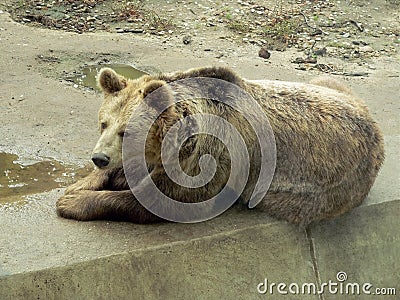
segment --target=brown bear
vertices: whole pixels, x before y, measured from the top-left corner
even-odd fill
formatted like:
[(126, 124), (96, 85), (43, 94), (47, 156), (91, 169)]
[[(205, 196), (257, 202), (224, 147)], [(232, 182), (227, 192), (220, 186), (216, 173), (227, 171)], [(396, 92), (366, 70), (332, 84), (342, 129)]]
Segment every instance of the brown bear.
[[(308, 84), (265, 80), (253, 81), (243, 79), (230, 69), (223, 67), (207, 67), (169, 74), (146, 75), (134, 80), (128, 80), (107, 67), (98, 74), (98, 83), (104, 94), (104, 100), (99, 112), (99, 127), (101, 136), (93, 152), (92, 159), (97, 168), (88, 176), (67, 188), (64, 196), (57, 201), (57, 212), (59, 216), (80, 220), (108, 219), (129, 221), (139, 223), (148, 223), (163, 220), (148, 210), (134, 197), (125, 177), (125, 173), (136, 171), (124, 169), (122, 161), (122, 144), (125, 131), (133, 110), (141, 103), (145, 97), (160, 87), (187, 78), (213, 78), (234, 84), (248, 93), (259, 103), (271, 126), (276, 141), (276, 161), (275, 172), (267, 193), (255, 209), (263, 209), (270, 215), (295, 224), (306, 225), (312, 222), (338, 216), (361, 204), (372, 186), (384, 159), (383, 138), (381, 132), (371, 117), (366, 106), (347, 88), (340, 83), (330, 78), (317, 79)], [(173, 103), (174, 93), (166, 93), (156, 101), (147, 104), (148, 112), (156, 110), (161, 102), (170, 101), (170, 106), (160, 114), (146, 138), (146, 162), (153, 182), (165, 194), (179, 202), (201, 202), (219, 193), (229, 179), (231, 160), (226, 148), (215, 138), (199, 134), (192, 137), (182, 145), (179, 162), (186, 173), (192, 176), (199, 172), (198, 162), (201, 155), (208, 153), (214, 157), (217, 167), (213, 180), (201, 187), (195, 189), (179, 186), (170, 179), (165, 171), (160, 154), (161, 143), (169, 129), (182, 118), (199, 113), (208, 113), (225, 118), (239, 130), (250, 151), (250, 172), (247, 184), (239, 198), (242, 203), (247, 204), (259, 170), (259, 151), (254, 146), (256, 139), (255, 134), (240, 114), (229, 106), (207, 99), (191, 99)], [(140, 118), (133, 122), (141, 127)], [(146, 111), (142, 111), (141, 117), (146, 119)]]

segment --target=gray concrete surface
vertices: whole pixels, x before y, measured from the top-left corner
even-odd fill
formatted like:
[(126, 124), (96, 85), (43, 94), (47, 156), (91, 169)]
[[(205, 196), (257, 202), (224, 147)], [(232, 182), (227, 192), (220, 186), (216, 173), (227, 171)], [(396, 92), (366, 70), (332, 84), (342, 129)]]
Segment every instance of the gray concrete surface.
[[(381, 58), (376, 61), (377, 70), (368, 78), (353, 78), (347, 82), (365, 100), (384, 131), (386, 144), (387, 159), (380, 175), (364, 205), (338, 219), (314, 225), (306, 230), (273, 219), (258, 211), (239, 211), (235, 209), (213, 220), (198, 224), (172, 224), (140, 225), (112, 222), (77, 222), (58, 218), (55, 213), (55, 201), (63, 193), (63, 189), (30, 196), (23, 202), (0, 206), (0, 299), (348, 299), (352, 298), (347, 295), (281, 295), (277, 293), (260, 295), (257, 291), (257, 285), (266, 279), (276, 283), (323, 283), (335, 279), (338, 272), (346, 272), (349, 282), (369, 282), (375, 287), (396, 287), (398, 296), (358, 296), (354, 299), (398, 299), (400, 291), (399, 239), (400, 182), (399, 173), (399, 78), (387, 76), (386, 67), (391, 65), (391, 72), (398, 72), (399, 60), (395, 58)], [(49, 158), (77, 164), (84, 164), (97, 138), (96, 117), (101, 97), (92, 92), (78, 90), (44, 72), (57, 66), (42, 64), (36, 55), (49, 53), (87, 56), (96, 52), (111, 53), (121, 60), (147, 65), (164, 71), (214, 64), (231, 65), (247, 78), (256, 79), (264, 78), (304, 81), (316, 75), (294, 70), (287, 61), (296, 54), (292, 52), (274, 53), (274, 60), (267, 63), (257, 58), (257, 48), (238, 46), (239, 55), (228, 55), (223, 62), (215, 60), (213, 53), (164, 46), (162, 41), (151, 38), (136, 39), (104, 33), (80, 35), (25, 27), (11, 21), (5, 12), (0, 17), (0, 63), (4, 72), (0, 80), (0, 113), (2, 117), (0, 151), (19, 154), (22, 159), (38, 159)], [(81, 61), (61, 61), (65, 68), (77, 68)]]
[[(330, 280), (336, 280), (336, 275), (340, 272), (346, 272), (347, 280), (343, 281), (344, 284), (357, 283), (361, 286), (365, 283), (370, 283), (372, 286), (370, 290), (371, 295), (363, 295), (333, 294), (326, 294), (324, 299), (395, 299), (399, 299), (400, 267), (399, 255), (400, 251), (400, 236), (399, 227), (400, 201), (398, 200), (359, 208), (341, 218), (314, 226), (311, 230), (318, 268), (319, 277), (322, 283)], [(377, 296), (375, 288), (388, 288), (397, 287), (397, 296)]]
[[(131, 224), (99, 222), (81, 223), (56, 219), (50, 210), (46, 213), (29, 209), (27, 213), (43, 221), (33, 226), (23, 226), (14, 233), (15, 239), (2, 249), (1, 253), (8, 253), (0, 278), (0, 299), (224, 299), (229, 298), (242, 299), (257, 298), (257, 284), (269, 275), (284, 281), (314, 281), (314, 276), (309, 251), (309, 245), (304, 232), (295, 227), (268, 219), (265, 215), (234, 212), (208, 222), (194, 225), (168, 224), (149, 226), (140, 226)], [(21, 219), (15, 219), (14, 225), (21, 226)], [(54, 203), (54, 195), (48, 201)], [(11, 225), (6, 230), (13, 230)]]

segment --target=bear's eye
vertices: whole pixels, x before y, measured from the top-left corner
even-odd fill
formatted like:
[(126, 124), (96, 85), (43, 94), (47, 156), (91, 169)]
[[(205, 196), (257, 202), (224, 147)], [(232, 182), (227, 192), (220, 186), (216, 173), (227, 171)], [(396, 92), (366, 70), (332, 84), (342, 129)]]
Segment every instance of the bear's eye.
[(107, 124), (104, 122), (102, 122), (100, 128), (101, 126), (101, 131), (105, 130), (107, 128)]

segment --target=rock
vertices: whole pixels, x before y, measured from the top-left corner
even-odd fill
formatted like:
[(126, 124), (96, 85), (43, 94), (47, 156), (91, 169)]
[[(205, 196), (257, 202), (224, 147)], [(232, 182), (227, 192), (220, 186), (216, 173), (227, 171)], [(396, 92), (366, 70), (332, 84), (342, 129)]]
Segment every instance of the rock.
[(350, 43), (345, 41), (346, 42), (344, 42), (341, 44), (347, 48), (351, 47), (351, 44)]
[(124, 29), (123, 27), (123, 32), (126, 33), (143, 33), (144, 31), (143, 29), (137, 28), (133, 28), (125, 27)]
[(352, 41), (352, 44), (357, 45), (363, 45), (364, 46), (368, 45), (368, 43), (361, 40), (357, 41)]
[(317, 28), (316, 30), (311, 33), (310, 32), (310, 36), (322, 35), (321, 34), (323, 33), (321, 29)]
[(266, 59), (269, 59), (271, 55), (269, 51), (268, 52), (267, 48), (263, 47), (259, 50), (258, 56), (259, 54), (259, 57)]
[(359, 47), (359, 52), (367, 53), (374, 52), (374, 49), (370, 46), (361, 46), (363, 47)]
[(323, 56), (327, 54), (327, 50), (324, 46), (324, 48), (315, 50), (314, 53), (315, 55), (319, 56)]
[(135, 29), (131, 28), (133, 29), (129, 29), (129, 32), (134, 33), (142, 33), (145, 31), (142, 29)]
[(290, 62), (294, 63), (303, 64), (312, 64), (317, 63), (317, 59), (313, 57), (301, 58), (303, 57), (298, 57)]
[(192, 40), (191, 37), (192, 36), (186, 35), (188, 36), (184, 36), (182, 40), (185, 45), (186, 45), (190, 44)]

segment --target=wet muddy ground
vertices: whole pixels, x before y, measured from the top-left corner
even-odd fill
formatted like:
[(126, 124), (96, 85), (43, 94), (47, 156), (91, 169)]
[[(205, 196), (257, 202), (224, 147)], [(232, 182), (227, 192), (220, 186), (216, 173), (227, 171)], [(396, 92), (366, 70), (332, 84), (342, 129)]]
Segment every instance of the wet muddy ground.
[[(33, 160), (20, 161), (18, 155), (9, 153), (0, 153), (0, 204), (16, 202), (23, 202), (28, 195), (46, 192), (50, 191), (56, 188), (65, 187), (70, 184), (89, 174), (94, 168), (91, 164), (81, 167), (73, 165), (67, 165), (55, 160), (49, 160), (45, 159), (41, 161)], [(75, 88), (87, 88), (93, 90), (97, 89), (96, 77), (101, 68), (109, 67), (113, 69), (120, 74), (130, 79), (138, 78), (146, 73), (129, 65), (121, 64), (98, 64), (81, 67), (82, 69), (75, 71), (73, 75), (66, 76), (65, 80), (69, 82), (73, 82)], [(42, 61), (53, 62), (59, 62), (59, 59), (53, 56), (41, 56), (37, 57)]]
[(89, 65), (84, 67), (80, 70), (76, 71), (74, 75), (66, 76), (65, 80), (73, 82), (75, 87), (84, 87), (94, 89), (98, 89), (97, 84), (96, 77), (99, 72), (102, 68), (111, 68), (124, 77), (130, 79), (135, 79), (147, 73), (137, 69), (132, 66), (123, 64), (100, 64), (96, 65)]
[(18, 161), (18, 155), (6, 153), (0, 153), (0, 205), (5, 203), (18, 202), (24, 201), (25, 196), (49, 191), (53, 189), (66, 186), (87, 175), (94, 168), (89, 165), (85, 167), (79, 167), (71, 165), (65, 165), (57, 161), (46, 160), (40, 161)]

